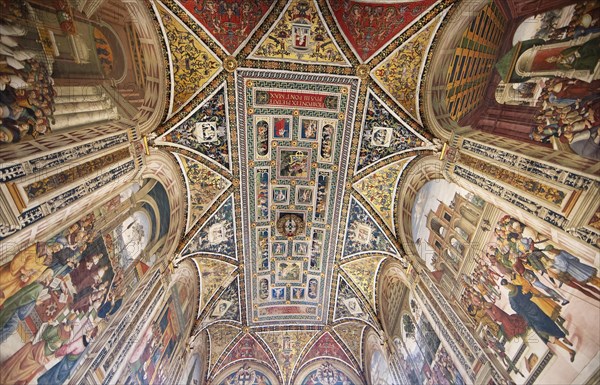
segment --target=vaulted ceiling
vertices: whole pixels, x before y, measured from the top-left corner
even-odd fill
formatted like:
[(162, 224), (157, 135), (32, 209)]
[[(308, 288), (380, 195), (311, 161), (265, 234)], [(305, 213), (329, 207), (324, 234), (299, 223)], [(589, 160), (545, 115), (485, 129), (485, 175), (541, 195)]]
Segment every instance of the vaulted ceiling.
[(198, 268), (201, 284), (196, 335), (205, 335), (209, 342), (209, 379), (239, 360), (252, 360), (268, 366), (286, 384), (314, 357), (333, 357), (361, 374), (361, 336), (367, 327), (380, 330), (376, 292), (377, 271), (386, 260), (398, 260), (408, 266), (396, 237), (398, 230), (393, 213), (397, 186), (407, 165), (418, 156), (433, 153), (432, 136), (422, 122), (420, 108), (421, 80), (428, 69), (428, 55), (452, 6), (452, 0), (382, 1), (331, 0), (249, 1), (154, 0), (150, 6), (162, 35), (169, 73), (169, 102), (165, 109), (165, 121), (151, 136), (153, 146), (171, 152), (187, 188), (186, 228), (175, 263), (191, 257)]

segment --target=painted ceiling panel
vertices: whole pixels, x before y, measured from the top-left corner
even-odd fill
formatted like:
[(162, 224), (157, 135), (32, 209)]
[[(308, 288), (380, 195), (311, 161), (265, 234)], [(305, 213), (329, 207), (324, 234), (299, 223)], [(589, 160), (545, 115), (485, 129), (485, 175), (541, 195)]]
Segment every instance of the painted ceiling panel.
[(303, 358), (302, 366), (311, 360), (324, 357), (330, 357), (339, 359), (352, 367), (354, 366), (351, 359), (348, 356), (344, 350), (337, 341), (333, 338), (329, 332), (324, 332), (308, 351)]
[(368, 300), (373, 310), (376, 309), (376, 299), (375, 292), (377, 272), (382, 262), (386, 257), (381, 255), (376, 255), (374, 256), (370, 256), (346, 263), (341, 267), (360, 290)]
[(359, 320), (371, 324), (374, 328), (376, 324), (366, 306), (348, 283), (343, 277), (339, 276), (338, 279), (338, 284), (336, 294), (336, 301), (334, 309), (334, 315), (333, 320), (334, 322), (342, 320)]
[(209, 302), (212, 297), (218, 292), (220, 288), (228, 283), (231, 275), (237, 267), (227, 262), (216, 259), (195, 257), (193, 259), (200, 273), (202, 287), (201, 288), (201, 301), (198, 313), (199, 315)]
[[(175, 82), (173, 113), (179, 108), (178, 121), (171, 119), (155, 142), (176, 152), (189, 191), (208, 200), (200, 213), (190, 204), (189, 233), (178, 259), (194, 258), (202, 281), (198, 328), (207, 332), (210, 340), (210, 380), (237, 366), (262, 362), (274, 369), (283, 384), (291, 385), (299, 372), (326, 356), (360, 370), (362, 363), (362, 334), (368, 324), (377, 329), (375, 290), (377, 271), (387, 256), (401, 258), (393, 239), (394, 225), (392, 213), (396, 187), (408, 162), (421, 150), (432, 148), (430, 142), (414, 128), (418, 125), (398, 108), (385, 105), (392, 100), (361, 84), (360, 72), (350, 68), (355, 55), (343, 41), (339, 29), (332, 25), (335, 17), (347, 30), (359, 31), (350, 44), (364, 44), (365, 51), (356, 55), (363, 59), (375, 54), (419, 18), (434, 0), (377, 5), (366, 2), (348, 1), (328, 5), (325, 0), (292, 0), (273, 3), (260, 0), (249, 10), (243, 1), (227, 0), (220, 2), (181, 0), (180, 4), (222, 48), (223, 52), (202, 32), (201, 36), (226, 65), (228, 73), (190, 86), (181, 75)], [(161, 15), (170, 22), (169, 48), (173, 51), (174, 31), (188, 36), (188, 47), (207, 48), (188, 28), (200, 29), (195, 25), (185, 25), (172, 13), (163, 9)], [(364, 20), (351, 26), (340, 21), (341, 6), (361, 10)], [(382, 27), (381, 17), (374, 32), (375, 18), (383, 11), (400, 16), (388, 25)], [(211, 175), (222, 182), (220, 191), (210, 191)], [(273, 7), (277, 9), (269, 24), (259, 25)], [(187, 172), (192, 163), (206, 171), (197, 175)], [(174, 74), (180, 59), (170, 51)], [(293, 71), (297, 65), (306, 65), (307, 72)], [(222, 57), (225, 53), (238, 54), (235, 59)], [(405, 81), (401, 76), (392, 81), (398, 83)], [(186, 15), (185, 22), (194, 24)]]
[(375, 4), (366, 2), (350, 0), (327, 0), (336, 20), (346, 39), (356, 55), (364, 62), (368, 61), (371, 57), (413, 23), (434, 4), (436, 0), (410, 1), (402, 1), (395, 4)]
[(214, 93), (196, 107), (193, 111), (164, 134), (157, 138), (157, 143), (167, 143), (172, 146), (193, 152), (204, 157), (209, 161), (231, 172), (231, 160), (229, 126), (227, 100), (227, 89), (223, 83)]
[(200, 219), (217, 199), (232, 184), (228, 180), (201, 163), (192, 159), (178, 154), (174, 154), (180, 166), (184, 172), (184, 176), (187, 187), (188, 197), (188, 214), (186, 232), (190, 230)]
[(201, 1), (195, 0), (179, 0), (179, 2), (210, 34), (225, 50), (232, 54), (241, 49), (247, 40), (253, 33), (259, 25), (270, 9), (276, 2), (269, 0), (256, 0), (252, 2), (237, 0)]
[(430, 143), (397, 115), (378, 97), (369, 89), (363, 117), (360, 145), (360, 150), (356, 167), (357, 171), (361, 171), (372, 165), (389, 158), (395, 155), (407, 152), (411, 150), (423, 149), (430, 145)]
[(206, 84), (222, 70), (220, 59), (194, 34), (190, 31), (188, 27), (160, 2), (155, 2), (156, 10), (160, 17), (161, 26), (168, 42), (171, 70), (172, 101), (169, 110), (169, 115), (176, 113), (184, 107), (202, 88)]
[(240, 161), (240, 182), (244, 223), (242, 235), (247, 260), (245, 264), (247, 308), (250, 325), (271, 324), (284, 324), (294, 321), (310, 324), (322, 324), (326, 322), (329, 295), (346, 174), (338, 171), (347, 169), (347, 163), (358, 82), (356, 78), (269, 71), (239, 70), (237, 74), (236, 95), (238, 102), (238, 129)]
[(205, 318), (202, 323), (203, 327), (221, 321), (228, 321), (241, 324), (241, 316), (239, 294), (239, 278), (236, 278), (222, 293), (214, 304), (214, 305)]
[(349, 206), (347, 224), (342, 259), (348, 258), (353, 255), (375, 251), (385, 252), (391, 255), (397, 255), (398, 253), (395, 247), (382, 229), (373, 218), (371, 214), (352, 196)]
[(288, 4), (278, 20), (261, 41), (250, 57), (261, 60), (290, 61), (294, 62), (342, 66), (351, 66), (333, 38), (327, 25), (323, 20), (321, 12), (314, 0), (290, 0)]
[(272, 332), (273, 331), (257, 333), (266, 343), (275, 357), (285, 384), (290, 383), (292, 372), (298, 360), (306, 347), (311, 340), (318, 332), (314, 330), (288, 330), (290, 331)]
[(390, 230), (395, 233), (393, 210), (394, 208), (394, 202), (396, 195), (396, 188), (406, 164), (411, 161), (415, 157), (410, 157), (383, 167), (370, 174), (353, 185), (354, 189), (365, 199), (385, 223)]
[(276, 364), (272, 360), (263, 347), (257, 341), (253, 335), (249, 334), (244, 334), (240, 340), (229, 350), (223, 361), (219, 363), (219, 367), (218, 371), (235, 362), (243, 360), (255, 360), (272, 368), (276, 368)]
[(346, 345), (351, 352), (353, 356), (362, 368), (362, 334), (366, 326), (365, 324), (354, 321), (349, 322), (345, 322), (341, 324), (334, 326), (333, 328), (336, 333), (340, 338)]
[(209, 327), (207, 330), (209, 336), (210, 346), (210, 373), (220, 357), (231, 343), (236, 340), (237, 336), (241, 333), (241, 329), (227, 324), (216, 324)]
[(235, 224), (233, 215), (234, 209), (234, 203), (233, 194), (221, 204), (221, 205), (201, 228), (197, 231), (183, 251), (181, 255), (207, 254), (220, 255), (237, 261), (236, 238)]
[(377, 83), (414, 119), (420, 123), (421, 121), (419, 106), (419, 90), (421, 82), (421, 75), (425, 66), (426, 59), (434, 37), (447, 11), (446, 9), (417, 33), (412, 36), (372, 71), (372, 75)]

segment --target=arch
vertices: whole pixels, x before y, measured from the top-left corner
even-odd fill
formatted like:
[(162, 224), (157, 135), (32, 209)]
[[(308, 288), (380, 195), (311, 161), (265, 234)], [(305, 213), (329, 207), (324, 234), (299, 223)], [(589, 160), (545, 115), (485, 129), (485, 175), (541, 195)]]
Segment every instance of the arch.
[(404, 245), (404, 250), (408, 258), (413, 262), (413, 266), (425, 266), (425, 262), (422, 260), (417, 252), (412, 233), (412, 220), (411, 215), (415, 202), (417, 194), (427, 182), (438, 179), (444, 179), (443, 168), (443, 162), (439, 158), (434, 155), (424, 155), (417, 158), (407, 166), (404, 172), (404, 177), (398, 186), (396, 194), (395, 221), (398, 227), (398, 236), (400, 244)]
[(224, 370), (220, 370), (222, 372), (209, 383), (217, 385), (228, 385), (235, 382), (238, 376), (245, 376), (249, 379), (253, 378), (254, 382), (243, 382), (247, 385), (259, 385), (264, 383), (258, 382), (259, 378), (263, 380), (265, 385), (278, 385), (279, 383), (277, 377), (273, 371), (265, 365), (256, 362), (252, 360), (242, 360)]
[(370, 331), (365, 336), (365, 341), (364, 358), (367, 381), (370, 385), (393, 385), (397, 383), (391, 368), (392, 367), (386, 346), (387, 346), (374, 331)]
[(465, 246), (456, 238), (455, 237), (451, 237), (450, 240), (450, 244), (458, 253), (462, 255), (463, 254), (465, 250)]
[(169, 225), (165, 240), (167, 247), (163, 252), (164, 255), (174, 255), (180, 239), (185, 229), (187, 199), (186, 198), (186, 190), (180, 170), (174, 157), (165, 151), (161, 150), (152, 149), (147, 159), (147, 164), (141, 175), (142, 178), (154, 178), (164, 186), (166, 195), (168, 197), (169, 219)]
[(454, 269), (457, 269), (461, 262), (462, 258), (454, 252), (454, 251), (450, 249), (446, 249), (443, 254), (443, 257), (450, 261), (451, 263), (454, 267)]
[(194, 315), (197, 309), (194, 295), (199, 289), (195, 269), (192, 263), (187, 261), (179, 265), (171, 277), (171, 282), (167, 285), (163, 282), (164, 291), (160, 299), (150, 306), (152, 316), (147, 320), (142, 319), (135, 321), (144, 325), (130, 350), (127, 354), (126, 359), (118, 363), (120, 367), (117, 371), (117, 376), (129, 379), (124, 382), (135, 381), (153, 383), (167, 382), (169, 375), (181, 362), (174, 357), (182, 357), (188, 346), (187, 339), (194, 324)]
[(463, 240), (468, 242), (469, 240), (469, 236), (467, 232), (462, 228), (459, 226), (455, 226), (454, 229), (455, 231)]
[(112, 26), (106, 22), (102, 22), (100, 25), (95, 27), (99, 32), (100, 37), (104, 37), (107, 41), (106, 42), (98, 41), (96, 29), (94, 32), (94, 36), (96, 41), (96, 49), (99, 56), (103, 51), (98, 49), (98, 47), (102, 48), (103, 46), (108, 45), (112, 51), (111, 53), (113, 57), (121, 57), (123, 61), (116, 61), (118, 62), (111, 61), (111, 66), (106, 69), (106, 75), (114, 79), (117, 84), (122, 82), (125, 78), (127, 74), (127, 69), (130, 64), (122, 43)]
[(389, 335), (393, 335), (395, 331), (395, 321), (402, 303), (403, 296), (407, 295), (409, 288), (407, 279), (404, 268), (400, 262), (392, 259), (389, 259), (382, 264), (381, 271), (377, 284), (377, 299), (378, 311), (383, 327), (383, 331)]
[[(305, 385), (311, 384), (318, 385), (364, 385), (365, 383), (354, 369), (341, 361), (336, 359), (329, 358), (327, 359), (318, 359), (310, 361), (302, 368), (291, 382), (292, 384)], [(336, 382), (322, 381), (318, 380), (321, 378), (325, 378), (328, 376), (331, 378), (335, 378)]]
[[(29, 17), (36, 20), (39, 28), (55, 32), (53, 37), (56, 61), (50, 53), (35, 58), (40, 64), (27, 69), (27, 75), (37, 79), (40, 97), (33, 100), (17, 118), (15, 124), (1, 130), (0, 146), (7, 148), (9, 153), (38, 153), (42, 150), (51, 152), (59, 146), (82, 143), (112, 132), (137, 128), (131, 133), (133, 141), (139, 139), (137, 133), (147, 133), (155, 129), (163, 118), (167, 103), (167, 63), (158, 32), (154, 26), (152, 17), (143, 0), (132, 0), (126, 2), (114, 17), (130, 18), (134, 22), (114, 28), (109, 26), (110, 18), (105, 9), (97, 14), (108, 19), (77, 17), (70, 21), (73, 31), (68, 32), (51, 10), (32, 3), (28, 8)], [(15, 40), (20, 48), (40, 52), (49, 48), (42, 46), (37, 31), (24, 18), (17, 21), (26, 33)], [(127, 68), (132, 66), (131, 61), (135, 62), (137, 70), (126, 78)], [(125, 50), (121, 41), (122, 37), (131, 42), (132, 49)]]
[(178, 299), (184, 319), (189, 320), (185, 323), (188, 331), (184, 334), (188, 336), (193, 326), (195, 317), (194, 316), (197, 312), (199, 305), (195, 294), (200, 292), (200, 281), (195, 264), (189, 260), (185, 260), (175, 268), (172, 280), (171, 289)]
[(444, 239), (447, 229), (443, 227), (444, 226), (435, 219), (432, 219), (431, 222), (431, 228), (436, 232)]

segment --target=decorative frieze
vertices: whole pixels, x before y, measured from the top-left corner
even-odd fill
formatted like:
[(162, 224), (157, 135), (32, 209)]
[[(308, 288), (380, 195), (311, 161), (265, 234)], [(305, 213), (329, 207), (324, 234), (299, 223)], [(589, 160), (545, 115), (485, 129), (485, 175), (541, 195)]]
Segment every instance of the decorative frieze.
[(594, 182), (593, 180), (584, 176), (576, 174), (570, 171), (532, 159), (508, 152), (504, 150), (493, 147), (473, 141), (469, 139), (464, 139), (461, 147), (462, 149), (478, 155), (510, 166), (514, 169), (532, 174), (538, 177), (553, 181), (570, 187), (586, 191)]
[(89, 154), (96, 154), (100, 152), (119, 145), (128, 142), (128, 133), (122, 133), (117, 135), (105, 138), (92, 142), (82, 144), (68, 149), (64, 149), (27, 160), (20, 163), (0, 168), (0, 182), (5, 182), (46, 170), (49, 170), (66, 163), (83, 157)]

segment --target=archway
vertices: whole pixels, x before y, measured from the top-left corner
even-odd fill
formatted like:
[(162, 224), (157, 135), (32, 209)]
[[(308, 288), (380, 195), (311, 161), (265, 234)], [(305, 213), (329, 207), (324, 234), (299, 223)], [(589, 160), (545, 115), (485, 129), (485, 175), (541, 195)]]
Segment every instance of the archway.
[(219, 385), (226, 385), (238, 383), (244, 383), (250, 385), (275, 385), (279, 383), (276, 376), (272, 371), (272, 370), (264, 365), (251, 361), (242, 361), (222, 371), (220, 375), (214, 379), (213, 383)]

